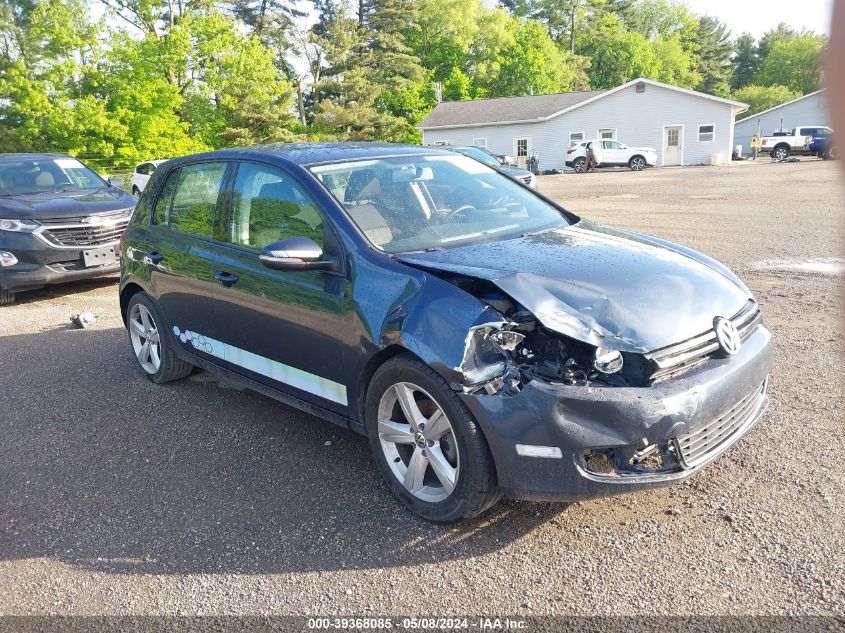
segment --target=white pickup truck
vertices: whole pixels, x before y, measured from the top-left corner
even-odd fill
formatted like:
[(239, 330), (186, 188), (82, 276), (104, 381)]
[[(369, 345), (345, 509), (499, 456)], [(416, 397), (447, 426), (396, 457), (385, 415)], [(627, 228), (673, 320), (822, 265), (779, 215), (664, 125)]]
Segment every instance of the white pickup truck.
[(761, 137), (761, 151), (768, 153), (775, 159), (786, 159), (792, 154), (810, 154), (808, 147), (813, 141), (814, 136), (832, 133), (831, 128), (819, 125), (807, 125), (794, 128), (788, 132), (773, 132), (773, 136)]

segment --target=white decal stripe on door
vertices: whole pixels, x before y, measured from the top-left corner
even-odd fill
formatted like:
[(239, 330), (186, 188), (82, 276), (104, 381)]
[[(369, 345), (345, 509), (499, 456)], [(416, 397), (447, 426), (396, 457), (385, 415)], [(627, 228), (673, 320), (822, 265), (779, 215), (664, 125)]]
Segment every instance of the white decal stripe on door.
[(348, 404), (345, 386), (330, 380), (233, 346), (192, 331), (182, 331), (175, 325), (172, 332), (184, 343), (189, 343), (198, 350), (254, 372), (345, 406)]

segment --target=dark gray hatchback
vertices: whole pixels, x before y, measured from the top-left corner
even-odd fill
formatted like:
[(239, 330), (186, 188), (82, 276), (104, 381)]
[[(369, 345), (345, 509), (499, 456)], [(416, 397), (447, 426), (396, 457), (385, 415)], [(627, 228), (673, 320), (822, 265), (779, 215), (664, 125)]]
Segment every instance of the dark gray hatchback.
[(757, 421), (767, 405), (767, 378), (772, 365), (772, 338), (747, 287), (723, 265), (689, 249), (656, 238), (585, 222), (534, 191), (469, 158), (448, 151), (410, 146), (363, 144), (309, 144), (220, 151), (170, 161), (157, 169), (137, 206), (123, 243), (120, 301), (133, 353), (145, 377), (157, 383), (182, 378), (198, 366), (366, 435), (378, 465), (393, 493), (412, 510), (431, 520), (448, 521), (475, 516), (504, 495), (522, 499), (575, 500), (669, 484), (691, 476), (738, 441)]
[(0, 305), (12, 303), (16, 293), (53, 284), (100, 276), (118, 271), (117, 250), (118, 241), (128, 221), (136, 200), (77, 160), (68, 156), (55, 154), (0, 154)]

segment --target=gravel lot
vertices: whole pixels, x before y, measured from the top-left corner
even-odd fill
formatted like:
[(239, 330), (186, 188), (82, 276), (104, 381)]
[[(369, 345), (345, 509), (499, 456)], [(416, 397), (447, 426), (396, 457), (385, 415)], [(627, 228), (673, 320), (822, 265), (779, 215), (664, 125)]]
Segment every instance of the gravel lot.
[[(203, 374), (166, 386), (152, 386), (136, 370), (118, 312), (115, 278), (74, 284), (22, 295), (17, 305), (0, 309), (0, 374), (3, 378), (0, 459), (0, 614), (318, 614), (443, 614), (845, 614), (845, 541), (842, 472), (843, 438), (842, 325), (839, 312), (845, 200), (837, 164), (804, 159), (798, 164), (773, 165), (768, 160), (725, 167), (653, 169), (643, 173), (620, 171), (541, 177), (540, 189), (584, 217), (663, 236), (704, 251), (735, 268), (756, 294), (777, 344), (769, 413), (741, 444), (694, 479), (672, 488), (570, 505), (505, 502), (475, 522), (446, 527), (429, 524), (403, 510), (380, 481), (363, 438), (258, 395), (229, 388)], [(101, 315), (91, 330), (72, 329), (68, 316), (86, 309)]]

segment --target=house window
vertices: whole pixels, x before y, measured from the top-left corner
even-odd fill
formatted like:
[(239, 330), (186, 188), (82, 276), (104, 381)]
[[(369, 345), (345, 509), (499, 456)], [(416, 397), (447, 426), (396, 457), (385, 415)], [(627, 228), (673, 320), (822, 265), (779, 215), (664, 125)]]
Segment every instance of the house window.
[(603, 128), (598, 130), (599, 134), (599, 138), (604, 139), (614, 139), (616, 136), (616, 129), (608, 128)]
[(472, 142), (473, 146), (486, 149), (487, 147), (487, 138), (474, 138)]
[(710, 142), (714, 141), (715, 137), (715, 127), (712, 123), (708, 125), (699, 125), (698, 138), (699, 142)]
[(569, 138), (569, 146), (571, 147), (579, 143), (584, 140), (584, 132), (578, 132), (576, 133), (570, 133)]
[(515, 139), (516, 153), (517, 157), (527, 157), (529, 152), (529, 138), (519, 138)]

